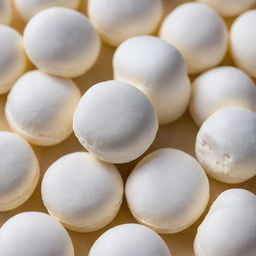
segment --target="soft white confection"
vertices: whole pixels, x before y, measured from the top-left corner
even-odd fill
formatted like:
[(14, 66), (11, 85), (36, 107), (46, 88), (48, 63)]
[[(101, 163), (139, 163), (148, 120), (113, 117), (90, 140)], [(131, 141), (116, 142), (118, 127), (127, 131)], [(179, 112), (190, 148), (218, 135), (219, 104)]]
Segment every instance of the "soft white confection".
[(126, 185), (125, 192), (129, 208), (137, 221), (148, 226), (160, 233), (175, 233), (184, 230), (193, 224), (201, 215), (205, 209), (209, 198), (209, 185), (207, 177), (204, 171), (198, 162), (192, 157), (184, 152), (174, 149), (168, 148), (164, 148), (155, 151), (144, 158), (139, 162), (128, 178)]
[(183, 58), (177, 49), (168, 43), (156, 37), (150, 36), (139, 36), (127, 40), (119, 46), (114, 55), (113, 61), (114, 75), (115, 79), (127, 82), (135, 86), (143, 92), (149, 98), (157, 113), (159, 122), (162, 124), (171, 122), (177, 119), (185, 112), (189, 99), (191, 90), (190, 83), (187, 74), (187, 70)]
[(144, 226), (137, 224), (124, 224), (115, 227), (108, 230), (99, 237), (93, 245), (90, 251), (88, 256), (152, 256), (172, 256), (167, 246), (161, 237), (156, 233), (150, 229)]
[(12, 217), (1, 227), (0, 234), (0, 255), (5, 256), (74, 256), (74, 251), (73, 247), (72, 242), (66, 230), (60, 224), (47, 214), (39, 212), (24, 212), (26, 213), (21, 213)]
[(194, 244), (195, 256), (252, 256), (256, 255), (256, 196), (252, 193), (243, 189), (229, 189), (220, 194), (211, 207), (203, 222), (202, 222), (198, 228)]
[(15, 6), (18, 12), (25, 21), (27, 21), (33, 17), (38, 12), (50, 7), (54, 7), (57, 6), (70, 8), (75, 9), (77, 9), (80, 3), (80, 0), (24, 0), (14, 0)]
[(187, 64), (189, 73), (192, 74), (198, 73), (217, 65), (221, 62), (225, 55), (227, 47), (227, 33), (225, 23), (215, 10), (204, 4), (191, 2), (183, 4), (174, 9), (166, 18), (163, 23), (160, 30), (160, 37), (175, 46), (182, 54)]
[(44, 146), (48, 146), (60, 143), (72, 133), (72, 120), (74, 111), (80, 99), (80, 92), (79, 90), (72, 80), (59, 78), (48, 75), (38, 70), (34, 70), (26, 73), (18, 79), (8, 96), (5, 111), (6, 117), (12, 129), (31, 142), (31, 143)]
[(35, 66), (44, 71), (51, 74), (63, 77), (75, 77), (82, 74), (92, 67), (98, 57), (100, 49), (100, 41), (97, 34), (87, 18), (82, 14), (74, 10), (62, 7), (53, 7), (44, 10), (36, 14), (28, 23), (24, 31), (24, 45), (28, 56)]
[(157, 28), (162, 16), (163, 11), (162, 4), (162, 0), (92, 0), (88, 0), (88, 13), (91, 20), (95, 27), (101, 35), (104, 41), (111, 45), (116, 46), (120, 44), (123, 41), (131, 37), (139, 35), (145, 35), (153, 33)]
[(17, 135), (13, 133), (1, 131), (0, 134), (0, 211), (8, 211), (13, 209), (23, 204), (32, 194), (34, 190), (38, 183), (40, 173), (39, 172), (39, 164), (37, 158), (29, 144), (23, 139)]
[(202, 74), (193, 82), (192, 89), (192, 95), (190, 103), (190, 112), (195, 122), (199, 126), (212, 114), (222, 108), (232, 106), (238, 106), (250, 109), (256, 112), (256, 88), (253, 82), (249, 76), (237, 68), (229, 66), (220, 67), (214, 68)]
[(97, 230), (105, 226), (111, 222), (119, 211), (123, 196), (123, 181), (118, 171), (114, 165), (99, 160), (89, 153), (85, 152), (77, 152), (63, 156), (51, 165), (44, 176), (41, 189), (43, 202), (49, 213), (66, 227), (71, 230), (81, 232), (89, 232)]
[(0, 83), (0, 94), (7, 93), (11, 88), (16, 79), (22, 74), (26, 66), (27, 61), (23, 45), (23, 40), (20, 34), (14, 29), (10, 27), (4, 25), (0, 25)]
[(204, 168), (207, 173), (212, 177), (220, 181), (228, 183), (238, 183), (246, 181), (256, 175), (256, 135), (256, 113), (244, 108), (236, 107), (227, 107), (229, 108), (224, 108), (214, 113), (204, 122), (199, 131), (196, 140), (196, 154), (197, 158)]
[[(0, 0), (0, 24), (9, 25), (11, 23), (12, 15), (12, 10), (11, 3), (10, 1), (12, 0)], [(1, 35), (0, 38), (2, 37)]]
[(137, 158), (145, 152), (152, 143), (155, 138), (158, 128), (157, 116), (150, 102), (144, 94), (133, 86), (127, 83), (113, 80), (99, 83), (91, 87), (82, 97), (74, 114), (73, 123), (73, 127), (75, 134), (83, 146), (97, 157), (102, 160), (113, 163), (123, 163), (131, 161)]
[(255, 0), (196, 0), (199, 2), (204, 3), (210, 6), (220, 13), (223, 17), (231, 17), (236, 16), (244, 12), (248, 9), (252, 7), (256, 2)]
[(256, 34), (253, 32), (256, 26), (256, 10), (252, 10), (244, 13), (235, 20), (232, 25), (230, 31), (230, 46), (232, 55), (235, 62), (237, 66), (246, 71), (250, 76), (256, 77), (256, 50), (255, 46), (256, 42)]

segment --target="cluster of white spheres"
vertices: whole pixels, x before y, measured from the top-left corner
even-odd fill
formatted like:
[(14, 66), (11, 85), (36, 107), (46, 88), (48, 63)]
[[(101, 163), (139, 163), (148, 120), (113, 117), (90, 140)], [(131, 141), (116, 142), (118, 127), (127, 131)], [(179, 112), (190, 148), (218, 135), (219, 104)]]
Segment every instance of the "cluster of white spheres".
[[(160, 0), (89, 0), (85, 3), (79, 0), (0, 0), (0, 94), (7, 94), (4, 109), (6, 119), (13, 132), (0, 131), (0, 212), (10, 211), (22, 205), (32, 196), (40, 179), (40, 162), (36, 154), (42, 150), (29, 145), (52, 146), (61, 143), (73, 133), (81, 146), (81, 151), (67, 153), (54, 161), (43, 174), (41, 186), (41, 197), (48, 214), (37, 212), (23, 212), (12, 217), (1, 226), (0, 233), (0, 256), (75, 256), (75, 251), (71, 239), (66, 229), (81, 233), (97, 231), (110, 224), (117, 215), (125, 198), (131, 214), (139, 224), (127, 223), (107, 229), (91, 246), (87, 256), (172, 256), (171, 251), (159, 234), (171, 234), (183, 231), (200, 219), (207, 207), (210, 197), (209, 177), (221, 182), (232, 184), (242, 183), (256, 176), (256, 87), (252, 77), (256, 77), (256, 10), (249, 10), (256, 5), (256, 0), (198, 0), (180, 4), (164, 17), (164, 2)], [(247, 190), (238, 188), (225, 190), (219, 195), (198, 227), (194, 242), (194, 252), (196, 256), (256, 256), (256, 196)], [(176, 121), (188, 110), (195, 123), (199, 128), (194, 145), (195, 158), (180, 150), (166, 147), (155, 150), (158, 127)], [(90, 88), (82, 94), (76, 84), (77, 78), (91, 69), (100, 57), (101, 42), (112, 54), (113, 80), (101, 81), (95, 79)], [(125, 181), (115, 164), (127, 163), (139, 159)], [(26, 24), (22, 34), (10, 27), (15, 19), (14, 14), (18, 14)], [(220, 65), (229, 51), (237, 67)], [(229, 29), (225, 23), (225, 18), (235, 18)], [(88, 19), (83, 8), (86, 3), (88, 14)], [(34, 65), (34, 70), (29, 70), (30, 63)]]

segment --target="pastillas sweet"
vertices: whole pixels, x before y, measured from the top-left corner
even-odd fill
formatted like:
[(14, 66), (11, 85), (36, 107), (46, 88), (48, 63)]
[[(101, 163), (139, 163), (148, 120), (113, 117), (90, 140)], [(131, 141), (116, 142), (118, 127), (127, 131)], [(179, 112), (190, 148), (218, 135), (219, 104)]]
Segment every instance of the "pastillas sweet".
[(122, 202), (123, 194), (123, 181), (118, 171), (114, 165), (99, 160), (89, 153), (85, 152), (75, 152), (62, 157), (52, 164), (47, 170), (42, 182), (41, 192), (43, 201), (49, 213), (66, 227), (71, 230), (81, 232), (91, 232), (99, 229), (105, 226), (112, 221), (118, 212)]
[(158, 122), (156, 113), (147, 97), (139, 90), (133, 86), (127, 83), (113, 80), (99, 83), (91, 87), (82, 97), (74, 113), (73, 124), (74, 133), (82, 145), (90, 152), (100, 159), (112, 163), (123, 163), (131, 161), (137, 158), (147, 150), (155, 138), (158, 128)]
[(5, 112), (8, 122), (12, 129), (34, 144), (44, 146), (49, 146), (57, 144), (66, 139), (72, 132), (72, 122), (73, 114), (81, 96), (79, 89), (72, 80), (68, 79), (60, 78), (49, 75), (38, 70), (34, 70), (26, 73), (16, 81), (16, 82), (8, 96), (5, 108)]

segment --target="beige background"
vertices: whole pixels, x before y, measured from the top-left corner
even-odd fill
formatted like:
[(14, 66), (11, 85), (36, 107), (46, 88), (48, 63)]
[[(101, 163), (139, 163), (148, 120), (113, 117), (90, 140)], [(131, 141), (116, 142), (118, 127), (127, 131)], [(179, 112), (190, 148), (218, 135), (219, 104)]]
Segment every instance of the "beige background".
[[(163, 147), (173, 147), (184, 151), (194, 156), (194, 142), (198, 129), (193, 122), (188, 112), (187, 113), (181, 118), (172, 124), (161, 126), (155, 141), (146, 154), (156, 149)], [(83, 93), (92, 85), (98, 82), (112, 79), (112, 66), (111, 64), (114, 48), (107, 46), (103, 44), (102, 51), (99, 59), (95, 66), (88, 72), (75, 80)], [(105, 228), (97, 232), (83, 234), (81, 233), (69, 232), (73, 242), (75, 249), (76, 256), (86, 256), (93, 242), (106, 230), (116, 225), (124, 223), (136, 222), (129, 212), (126, 202), (124, 202), (119, 213), (113, 222)], [(84, 150), (73, 135), (62, 143), (56, 146), (50, 147), (33, 147), (39, 159), (41, 168), (41, 178), (48, 167), (57, 159), (67, 153)], [(202, 218), (193, 225), (193, 226), (186, 230), (177, 234), (162, 236), (168, 245), (171, 251), (174, 256), (193, 256), (193, 242), (197, 227), (202, 220)], [(47, 212), (41, 200), (40, 191), (40, 183), (33, 196), (22, 206), (12, 211), (0, 213), (0, 225), (2, 225), (7, 219), (16, 214), (26, 211), (38, 211)], [(210, 184), (211, 194), (210, 203), (216, 198), (219, 193), (226, 189), (234, 187), (244, 188), (256, 193), (256, 178), (254, 178), (245, 183), (233, 186), (227, 185), (210, 179)], [(10, 129), (5, 120), (4, 113), (4, 107), (7, 96), (0, 96), (0, 130), (8, 130)], [(117, 166), (125, 180), (130, 172), (138, 161), (137, 160), (130, 163)], [(165, 0), (165, 13), (167, 13), (178, 4), (185, 1), (175, 0)], [(13, 24), (22, 34), (24, 24), (16, 14)], [(231, 63), (230, 57), (226, 57), (222, 65)], [(81, 10), (85, 10), (85, 6), (81, 6)], [(33, 68), (30, 64), (30, 69)]]

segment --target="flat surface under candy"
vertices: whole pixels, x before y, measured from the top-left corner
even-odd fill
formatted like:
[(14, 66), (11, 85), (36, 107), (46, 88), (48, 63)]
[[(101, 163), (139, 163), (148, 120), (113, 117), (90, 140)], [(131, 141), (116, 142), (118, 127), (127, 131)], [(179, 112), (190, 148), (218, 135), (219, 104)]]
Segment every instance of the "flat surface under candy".
[[(180, 119), (173, 123), (166, 125), (160, 126), (156, 140), (146, 153), (142, 157), (150, 152), (163, 147), (170, 147), (182, 150), (194, 156), (194, 147), (195, 139), (198, 129), (187, 111)], [(114, 48), (104, 45), (99, 59), (94, 67), (84, 75), (75, 79), (75, 81), (81, 90), (83, 93), (92, 85), (99, 82), (113, 79), (112, 74), (112, 57), (114, 52)], [(75, 248), (75, 256), (86, 256), (93, 243), (103, 232), (112, 227), (120, 224), (136, 222), (129, 211), (126, 202), (122, 204), (121, 210), (113, 222), (103, 229), (96, 232), (84, 234), (81, 233), (69, 232)], [(62, 143), (56, 146), (50, 147), (33, 147), (39, 159), (41, 170), (41, 175), (40, 184), (44, 172), (57, 159), (65, 154), (77, 151), (82, 151), (84, 150), (73, 134)], [(196, 229), (203, 219), (204, 215), (191, 227), (182, 232), (175, 234), (162, 236), (169, 247), (173, 255), (178, 256), (194, 256), (193, 249), (193, 241), (196, 233)], [(32, 197), (22, 206), (12, 211), (0, 213), (0, 226), (8, 219), (14, 215), (26, 211), (37, 211), (46, 212), (46, 208), (43, 205), (40, 194), (40, 186), (38, 186)], [(236, 185), (230, 185), (218, 182), (210, 178), (210, 184), (211, 194), (210, 203), (212, 203), (220, 193), (226, 189), (237, 187), (247, 189), (256, 194), (256, 176), (247, 182)], [(10, 129), (4, 117), (4, 105), (6, 100), (6, 96), (0, 96), (0, 130), (10, 130)], [(117, 165), (125, 181), (130, 172), (141, 158), (127, 164)], [(165, 4), (165, 13), (167, 13), (175, 6), (186, 1), (182, 0), (164, 0)], [(22, 32), (24, 25), (21, 19), (16, 19), (13, 26)], [(220, 65), (233, 65), (228, 56)], [(31, 65), (30, 69), (34, 69)], [(208, 206), (206, 213), (210, 207)]]

